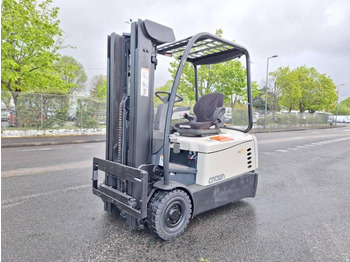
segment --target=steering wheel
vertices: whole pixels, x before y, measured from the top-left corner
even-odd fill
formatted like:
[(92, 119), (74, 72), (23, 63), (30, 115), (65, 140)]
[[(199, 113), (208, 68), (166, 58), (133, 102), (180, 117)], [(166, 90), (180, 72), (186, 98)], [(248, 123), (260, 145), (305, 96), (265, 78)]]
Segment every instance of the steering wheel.
[[(167, 91), (158, 91), (154, 93), (156, 94), (155, 95), (164, 103), (168, 102), (170, 97), (170, 95), (171, 93)], [(174, 103), (180, 102), (183, 101), (183, 97), (180, 95), (176, 94), (176, 97)]]

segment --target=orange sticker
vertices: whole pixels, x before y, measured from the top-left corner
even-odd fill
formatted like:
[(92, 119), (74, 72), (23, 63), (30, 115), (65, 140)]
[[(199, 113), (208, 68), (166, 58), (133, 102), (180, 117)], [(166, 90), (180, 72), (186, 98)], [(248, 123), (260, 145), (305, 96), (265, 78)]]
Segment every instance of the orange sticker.
[(209, 138), (215, 140), (222, 142), (230, 141), (234, 139), (233, 138), (225, 136), (214, 136)]

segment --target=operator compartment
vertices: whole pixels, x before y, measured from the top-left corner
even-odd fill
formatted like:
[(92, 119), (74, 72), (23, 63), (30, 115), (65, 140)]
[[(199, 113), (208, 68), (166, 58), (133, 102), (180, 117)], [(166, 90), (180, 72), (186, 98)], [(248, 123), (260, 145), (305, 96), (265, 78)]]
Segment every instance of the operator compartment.
[[(225, 129), (221, 129), (221, 133), (216, 135), (201, 137), (194, 137), (182, 136), (177, 134), (173, 134), (170, 139), (171, 143), (171, 163), (181, 158), (184, 160), (180, 161), (185, 165), (187, 155), (187, 167), (197, 171), (195, 177), (189, 173), (185, 173), (181, 176), (189, 175), (194, 177), (192, 178), (196, 184), (206, 186), (237, 176), (250, 171), (254, 171), (258, 167), (257, 150), (257, 144), (256, 139), (253, 135), (235, 130)], [(193, 161), (190, 162), (191, 155), (193, 155)], [(176, 181), (177, 177), (170, 177)]]

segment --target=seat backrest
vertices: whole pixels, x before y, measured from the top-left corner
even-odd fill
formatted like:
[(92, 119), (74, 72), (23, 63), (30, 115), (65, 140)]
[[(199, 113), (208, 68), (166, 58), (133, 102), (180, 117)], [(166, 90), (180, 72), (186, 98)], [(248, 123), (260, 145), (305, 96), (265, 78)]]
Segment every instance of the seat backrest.
[(197, 122), (206, 122), (213, 121), (213, 115), (216, 109), (223, 106), (224, 98), (224, 94), (220, 93), (212, 93), (203, 96), (197, 101), (193, 108), (194, 114), (195, 114), (197, 118)]

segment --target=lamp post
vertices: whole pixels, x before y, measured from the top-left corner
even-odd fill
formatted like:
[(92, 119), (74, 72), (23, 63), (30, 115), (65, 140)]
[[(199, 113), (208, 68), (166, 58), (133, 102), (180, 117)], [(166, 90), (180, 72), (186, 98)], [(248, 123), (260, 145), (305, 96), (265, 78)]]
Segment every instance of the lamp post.
[(274, 55), (272, 56), (267, 58), (267, 69), (266, 76), (265, 93), (265, 104), (264, 121), (264, 129), (266, 129), (267, 109), (267, 98), (268, 94), (267, 90), (268, 80), (268, 73), (269, 59), (273, 58), (277, 58), (278, 56), (279, 55)]
[(344, 86), (346, 84), (339, 84), (337, 90), (337, 99), (336, 110), (336, 114), (335, 125), (337, 125), (337, 119), (338, 113), (338, 109), (339, 95), (339, 88), (340, 86)]

